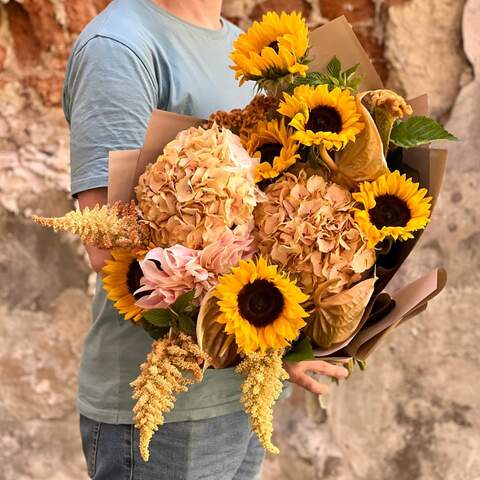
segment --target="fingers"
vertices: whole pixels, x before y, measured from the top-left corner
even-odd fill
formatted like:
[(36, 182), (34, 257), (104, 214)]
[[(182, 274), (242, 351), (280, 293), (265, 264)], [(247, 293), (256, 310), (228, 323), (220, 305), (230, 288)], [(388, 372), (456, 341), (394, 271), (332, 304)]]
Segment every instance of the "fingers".
[(323, 361), (319, 360), (314, 360), (312, 361), (306, 361), (302, 362), (304, 371), (308, 371), (340, 379), (346, 378), (350, 374), (346, 368)]
[(317, 395), (325, 395), (328, 391), (328, 386), (321, 383), (310, 376), (307, 372), (311, 372), (339, 379), (345, 379), (349, 374), (347, 369), (341, 366), (331, 364), (327, 362), (319, 360), (313, 360), (311, 361), (289, 362), (285, 362), (285, 367), (290, 377), (290, 381), (300, 386)]
[(323, 395), (328, 393), (328, 386), (324, 384), (320, 383), (305, 373), (301, 373), (298, 377), (295, 382), (302, 387), (306, 389), (316, 395)]

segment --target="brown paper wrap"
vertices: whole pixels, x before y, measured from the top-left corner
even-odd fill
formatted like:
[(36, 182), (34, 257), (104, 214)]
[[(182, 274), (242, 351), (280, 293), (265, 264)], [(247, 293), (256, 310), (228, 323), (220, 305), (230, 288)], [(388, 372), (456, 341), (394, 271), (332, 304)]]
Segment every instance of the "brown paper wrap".
[(339, 348), (326, 351), (315, 351), (315, 356), (334, 362), (353, 357), (359, 360), (365, 360), (379, 345), (390, 332), (410, 319), (425, 311), (429, 302), (444, 289), (447, 279), (447, 275), (445, 269), (436, 269), (403, 287), (392, 294), (382, 293), (376, 297), (375, 304), (368, 315), (368, 319), (350, 342), (346, 342)]
[(365, 360), (374, 350), (385, 336), (399, 325), (423, 312), (427, 308), (428, 302), (442, 291), (447, 281), (447, 275), (445, 269), (436, 269), (399, 290), (393, 293), (391, 297), (395, 307), (388, 314), (374, 322), (368, 322), (349, 345), (345, 349), (349, 355), (358, 359)]
[(308, 69), (311, 71), (324, 71), (326, 66), (334, 56), (337, 56), (345, 69), (353, 66), (359, 64), (358, 72), (362, 77), (362, 81), (359, 88), (360, 91), (381, 89), (383, 85), (379, 76), (372, 64), (366, 52), (362, 47), (351, 26), (347, 21), (345, 16), (341, 16), (328, 23), (317, 28), (310, 33), (310, 46), (309, 55), (312, 59)]

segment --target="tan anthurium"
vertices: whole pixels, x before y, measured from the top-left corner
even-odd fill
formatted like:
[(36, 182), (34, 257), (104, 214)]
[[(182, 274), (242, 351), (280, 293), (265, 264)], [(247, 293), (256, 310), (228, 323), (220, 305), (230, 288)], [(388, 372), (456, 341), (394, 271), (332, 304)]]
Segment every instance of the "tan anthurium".
[(373, 292), (376, 278), (372, 277), (362, 281), (350, 288), (334, 295), (323, 299), (319, 291), (317, 295), (321, 298), (314, 298), (315, 304), (315, 308), (307, 322), (306, 333), (321, 349), (328, 349), (333, 345), (347, 340), (355, 331), (361, 320), (364, 312)]
[(211, 365), (215, 368), (225, 368), (231, 366), (237, 358), (238, 354), (237, 346), (234, 335), (225, 333), (225, 326), (217, 321), (220, 311), (218, 304), (218, 300), (213, 294), (213, 290), (205, 295), (202, 301), (197, 320), (196, 333), (198, 346), (207, 358), (205, 366)]
[(388, 172), (382, 139), (374, 121), (369, 112), (362, 102), (363, 97), (370, 92), (364, 92), (356, 96), (357, 108), (362, 116), (362, 121), (365, 126), (363, 130), (357, 136), (355, 142), (349, 142), (343, 150), (337, 152), (335, 174), (332, 180), (353, 189), (359, 183), (365, 181), (371, 181)]

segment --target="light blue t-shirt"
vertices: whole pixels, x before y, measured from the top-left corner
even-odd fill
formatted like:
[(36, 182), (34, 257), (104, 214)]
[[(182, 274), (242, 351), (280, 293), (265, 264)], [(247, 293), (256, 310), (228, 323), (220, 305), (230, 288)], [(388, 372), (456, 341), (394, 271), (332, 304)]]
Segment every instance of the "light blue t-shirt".
[[(253, 89), (247, 85), (240, 89), (228, 64), (233, 41), (241, 30), (224, 19), (221, 30), (209, 30), (189, 24), (172, 15), (149, 0), (115, 0), (84, 29), (74, 46), (67, 68), (64, 91), (64, 112), (71, 129), (71, 190), (73, 195), (85, 190), (108, 185), (108, 151), (113, 150), (132, 149), (141, 146), (151, 111), (157, 108), (204, 118), (217, 109), (227, 110), (244, 106), (253, 96)], [(97, 276), (96, 291), (92, 307), (93, 323), (86, 339), (80, 369), (78, 401), (81, 414), (105, 423), (131, 423), (133, 405), (130, 383), (139, 374), (139, 366), (150, 352), (152, 340), (144, 330), (123, 319), (115, 310), (102, 287), (101, 277)], [(241, 378), (230, 369), (216, 370), (208, 369), (202, 383), (191, 387), (189, 392), (178, 396), (174, 410), (166, 416), (166, 422), (204, 419), (233, 412), (243, 409), (239, 401)]]

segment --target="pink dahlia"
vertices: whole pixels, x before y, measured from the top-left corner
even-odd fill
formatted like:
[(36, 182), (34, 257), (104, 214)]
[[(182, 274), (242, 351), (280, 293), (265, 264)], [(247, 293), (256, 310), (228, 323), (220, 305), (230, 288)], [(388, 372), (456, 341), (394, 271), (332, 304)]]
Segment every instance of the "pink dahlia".
[(144, 295), (135, 304), (143, 309), (165, 308), (174, 303), (179, 296), (195, 289), (195, 298), (199, 301), (216, 283), (218, 276), (229, 271), (231, 267), (237, 265), (241, 259), (249, 258), (254, 253), (253, 238), (250, 225), (242, 225), (232, 230), (228, 229), (223, 232), (217, 240), (201, 250), (196, 250), (179, 245), (167, 248), (158, 247), (149, 251), (143, 260), (139, 262), (143, 275), (140, 283), (141, 287), (134, 293), (144, 293)]

